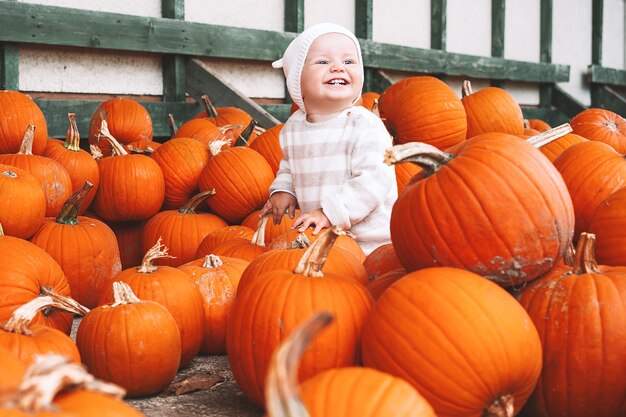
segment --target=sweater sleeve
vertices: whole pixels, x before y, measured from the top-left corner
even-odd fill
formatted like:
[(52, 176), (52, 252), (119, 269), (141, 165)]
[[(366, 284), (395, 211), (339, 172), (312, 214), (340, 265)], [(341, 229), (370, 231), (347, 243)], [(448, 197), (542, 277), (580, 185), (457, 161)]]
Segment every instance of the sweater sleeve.
[(351, 171), (351, 177), (336, 192), (325, 197), (321, 203), (322, 209), (333, 225), (349, 228), (361, 221), (378, 207), (382, 205), (389, 194), (389, 190), (397, 189), (394, 166), (387, 166), (384, 162), (384, 153), (391, 145), (390, 137), (382, 123), (373, 123), (362, 117), (356, 121), (352, 138), (353, 144), (350, 161)]
[(295, 196), (296, 196), (292, 178), (289, 160), (288, 156), (286, 152), (284, 152), (285, 147), (282, 136), (282, 131), (279, 136), (280, 144), (284, 154), (280, 161), (278, 170), (276, 176), (269, 189), (270, 195), (276, 192), (287, 192)]

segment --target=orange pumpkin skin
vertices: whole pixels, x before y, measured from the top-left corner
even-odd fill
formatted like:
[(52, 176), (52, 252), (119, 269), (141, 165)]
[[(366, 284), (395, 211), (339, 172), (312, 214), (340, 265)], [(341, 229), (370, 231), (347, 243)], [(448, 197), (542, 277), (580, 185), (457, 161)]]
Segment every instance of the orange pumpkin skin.
[(2, 371), (0, 374), (0, 398), (16, 390), (20, 385), (21, 381), (26, 369), (25, 365), (21, 362), (16, 354), (4, 346), (0, 346), (0, 368)]
[(267, 130), (263, 133), (255, 138), (248, 146), (252, 149), (256, 151), (264, 157), (270, 166), (275, 176), (278, 170), (280, 162), (284, 154), (279, 142), (279, 135), (284, 124), (282, 123)]
[(95, 213), (107, 222), (138, 221), (146, 220), (154, 215), (160, 210), (165, 198), (165, 184), (163, 174), (158, 164), (148, 156), (137, 154), (130, 154), (110, 157), (99, 160), (98, 165), (100, 173), (100, 183), (91, 207)]
[[(362, 264), (365, 260), (366, 256), (362, 249), (355, 239), (347, 235), (339, 235), (333, 244), (333, 248), (341, 248), (343, 249), (355, 257), (358, 263)], [(275, 237), (269, 245), (269, 249), (285, 249), (290, 248), (291, 244), (301, 233), (296, 229), (291, 229)], [(314, 228), (308, 228), (303, 232), (312, 244), (322, 233), (322, 231), (316, 235), (312, 235)], [(285, 222), (285, 217), (289, 217), (284, 215), (283, 220)]]
[(507, 133), (513, 135), (519, 135), (523, 134), (524, 128), (523, 115), (520, 107), (516, 100), (506, 90), (496, 87), (486, 87), (474, 93), (467, 95), (461, 99), (467, 115), (467, 138), (471, 138), (485, 133), (496, 132)]
[[(541, 345), (539, 336), (528, 314), (514, 298), (498, 285), (468, 271), (454, 268), (438, 267), (412, 272), (388, 288), (377, 301), (362, 330), (361, 346), (364, 365), (402, 378), (414, 386), (417, 390), (433, 407), (438, 417), (482, 416), (490, 405), (505, 395), (511, 395), (516, 414), (528, 399), (537, 382), (542, 366)], [(448, 385), (450, 381), (456, 381), (454, 390)]]
[(581, 112), (569, 121), (574, 133), (592, 141), (599, 141), (607, 144), (612, 147), (620, 154), (626, 154), (626, 120), (620, 115), (609, 110), (597, 108), (589, 108)]
[(224, 242), (232, 239), (239, 238), (251, 240), (255, 233), (253, 229), (246, 226), (236, 225), (232, 225), (221, 228), (210, 233), (206, 236), (198, 246), (195, 258), (203, 258), (207, 255), (211, 254), (218, 245)]
[(91, 116), (88, 137), (89, 144), (98, 146), (105, 157), (112, 156), (112, 148), (109, 142), (103, 137), (99, 137), (102, 120), (106, 120), (110, 133), (123, 145), (138, 141), (145, 142), (152, 140), (153, 131), (151, 118), (148, 112), (141, 104), (134, 100), (127, 98), (119, 97), (106, 100), (97, 108)]
[(611, 194), (621, 188), (626, 181), (626, 163), (623, 157), (607, 144), (597, 141), (588, 141), (573, 146), (567, 149), (553, 161), (554, 165), (558, 170), (566, 184), (573, 203), (575, 214), (575, 237), (589, 230), (589, 223), (597, 207)]
[(363, 286), (351, 280), (327, 274), (323, 277), (312, 278), (285, 270), (268, 272), (260, 276), (258, 280), (244, 288), (239, 288), (227, 325), (227, 349), (229, 362), (235, 378), (244, 393), (256, 404), (263, 406), (265, 378), (273, 351), (284, 338), (303, 321), (317, 311), (326, 310), (334, 314), (334, 321), (324, 332), (313, 341), (302, 357), (299, 374), (300, 381), (324, 370), (336, 367), (355, 365), (359, 359), (357, 347), (361, 326), (373, 304), (371, 298)]
[(274, 178), (274, 174), (266, 160), (257, 152), (247, 147), (240, 146), (224, 150), (210, 158), (199, 179), (199, 186), (200, 192), (215, 188), (216, 194), (206, 201), (211, 211), (224, 219), (231, 224), (239, 223), (252, 212), (262, 207), (269, 197), (269, 188)]
[[(272, 217), (268, 220), (265, 229), (265, 244), (268, 245), (277, 237), (291, 230), (291, 226), (296, 218), (300, 217), (301, 211), (296, 208), (293, 219), (286, 215), (283, 216), (279, 224), (274, 224)], [(241, 225), (256, 230), (259, 224), (260, 220), (259, 214), (261, 213), (261, 210), (256, 210), (247, 216), (241, 221)]]
[(186, 137), (179, 137), (167, 141), (153, 152), (151, 156), (153, 160), (157, 162), (161, 169), (164, 177), (165, 187), (165, 193), (163, 209), (177, 209), (183, 205), (194, 195), (198, 193), (198, 182), (200, 174), (208, 161), (209, 157), (209, 152), (207, 147), (202, 145), (199, 141)]
[(464, 268), (493, 280), (503, 286), (519, 285), (538, 277), (552, 268), (567, 248), (572, 238), (574, 226), (574, 211), (565, 183), (553, 165), (533, 147), (515, 136), (499, 133), (490, 133), (467, 140), (458, 149), (456, 155), (433, 174), (408, 186), (393, 206), (391, 220), (391, 238), (398, 257), (407, 271), (434, 266), (446, 266)]
[(206, 118), (198, 118), (196, 119), (192, 119), (182, 124), (172, 138), (174, 139), (181, 138), (191, 138), (201, 143), (206, 148), (208, 144), (216, 140), (225, 138), (222, 130), (210, 120)]
[(378, 105), (378, 100), (380, 96), (380, 94), (376, 92), (366, 92), (361, 95), (360, 103), (358, 105), (362, 106), (371, 111), (373, 111)]
[(372, 251), (366, 258), (363, 265), (367, 271), (369, 280), (374, 280), (381, 275), (394, 269), (401, 268), (402, 267), (392, 243), (388, 243), (380, 246)]
[(155, 260), (155, 264), (175, 267), (196, 259), (197, 248), (204, 238), (211, 232), (227, 226), (226, 222), (217, 215), (210, 213), (182, 213), (177, 210), (166, 210), (158, 213), (147, 221), (142, 231), (142, 247), (144, 254), (162, 237), (163, 243), (168, 249), (168, 253), (176, 258), (162, 258)]
[(398, 194), (399, 195), (413, 179), (423, 171), (422, 168), (415, 164), (410, 162), (404, 162), (406, 163), (395, 164), (394, 167), (395, 169)]
[[(15, 309), (40, 295), (42, 287), (47, 287), (64, 296), (70, 297), (70, 288), (66, 277), (57, 262), (47, 253), (37, 246), (28, 241), (10, 236), (0, 236), (0, 323), (8, 320)], [(38, 313), (32, 323), (45, 325), (59, 330), (64, 333), (69, 334), (71, 329), (73, 314), (53, 310), (49, 315)]]
[(237, 258), (248, 261), (249, 262), (266, 252), (268, 248), (266, 246), (262, 246), (248, 239), (235, 238), (222, 243), (215, 247), (213, 251), (214, 255)]
[(393, 85), (383, 92), (379, 99), (379, 109), (381, 117), (394, 138), (396, 143), (401, 144), (413, 141), (418, 141), (430, 144), (440, 149), (444, 149), (466, 140), (467, 128), (466, 112), (461, 101), (450, 87), (442, 81), (432, 76), (416, 76), (407, 78)]
[(32, 236), (41, 225), (44, 219), (46, 210), (46, 199), (40, 184), (34, 176), (26, 171), (13, 166), (0, 164), (0, 204), (0, 222), (6, 235), (26, 239)]
[(372, 296), (374, 300), (378, 300), (385, 290), (395, 283), (397, 281), (407, 275), (407, 271), (403, 268), (397, 268), (382, 274), (375, 279), (371, 280), (367, 283), (366, 287)]
[(551, 126), (546, 122), (540, 119), (529, 119), (528, 121), (529, 127), (538, 131), (541, 132), (547, 131), (547, 130), (551, 129)]
[(102, 290), (107, 283), (120, 272), (122, 268), (117, 240), (114, 233), (105, 223), (93, 218), (82, 216), (77, 216), (78, 224), (66, 224), (59, 222), (53, 218), (46, 218), (37, 233), (29, 240), (47, 252), (59, 265), (64, 272), (70, 286), (72, 298), (88, 308), (96, 308)]
[(3, 121), (0, 125), (0, 154), (16, 153), (19, 151), (24, 133), (29, 125), (31, 124), (36, 126), (32, 150), (34, 155), (39, 155), (43, 154), (48, 136), (47, 126), (45, 118), (41, 110), (35, 102), (25, 94), (17, 91), (7, 90), (0, 90), (0, 117)]
[(589, 232), (596, 236), (596, 259), (601, 265), (626, 266), (626, 189), (620, 188), (601, 203), (594, 212), (589, 224)]
[(579, 143), (585, 142), (588, 140), (581, 136), (571, 133), (563, 136), (541, 147), (540, 151), (552, 162), (566, 150), (570, 147)]
[(122, 400), (111, 396), (80, 389), (76, 389), (56, 396), (54, 400), (54, 404), (61, 412), (73, 415), (79, 415), (82, 417), (141, 417), (145, 415)]
[(29, 326), (31, 334), (27, 335), (9, 332), (0, 328), (0, 346), (6, 347), (13, 352), (26, 367), (33, 363), (35, 355), (51, 353), (68, 356), (72, 362), (80, 363), (81, 359), (80, 354), (73, 340), (66, 334), (57, 329), (39, 324), (33, 324)]
[[(167, 266), (159, 266), (157, 270), (149, 273), (139, 272), (137, 268), (133, 267), (123, 270), (113, 280), (127, 283), (139, 299), (154, 301), (164, 306), (172, 315), (178, 326), (180, 332), (181, 348), (180, 367), (186, 366), (199, 352), (204, 336), (204, 311), (202, 297), (198, 290), (188, 278), (186, 273), (176, 268)], [(109, 304), (113, 302), (112, 281), (103, 290), (99, 305)]]
[(84, 316), (78, 328), (76, 340), (83, 362), (94, 376), (122, 386), (127, 390), (127, 397), (144, 396), (159, 392), (166, 388), (176, 375), (180, 361), (181, 339), (177, 324), (171, 313), (158, 302), (143, 300), (141, 302), (111, 306), (105, 305), (97, 307)]
[(520, 302), (528, 312), (539, 332), (543, 346), (544, 367), (537, 386), (525, 409), (527, 416), (545, 417), (566, 415), (570, 417), (616, 417), (624, 415), (624, 393), (626, 389), (626, 379), (622, 370), (626, 368), (626, 328), (622, 325), (626, 319), (626, 268), (601, 266), (599, 273), (572, 274), (570, 269), (562, 269), (535, 282), (521, 292)]
[(435, 417), (435, 413), (429, 403), (408, 383), (401, 379), (370, 368), (356, 367), (345, 367), (337, 369), (333, 369), (322, 372), (303, 382), (300, 386), (301, 397), (311, 417), (337, 417), (337, 410), (350, 410), (348, 415), (375, 417)]
[(140, 265), (144, 254), (142, 243), (142, 238), (143, 228), (145, 225), (145, 222), (126, 222), (108, 223), (116, 237), (120, 254), (122, 269)]
[(224, 257), (220, 257), (221, 265), (213, 267), (204, 267), (205, 259), (198, 259), (177, 267), (188, 274), (202, 295), (205, 315), (205, 333), (201, 349), (202, 354), (226, 354), (226, 323), (232, 307), (241, 275), (250, 262), (241, 259)]

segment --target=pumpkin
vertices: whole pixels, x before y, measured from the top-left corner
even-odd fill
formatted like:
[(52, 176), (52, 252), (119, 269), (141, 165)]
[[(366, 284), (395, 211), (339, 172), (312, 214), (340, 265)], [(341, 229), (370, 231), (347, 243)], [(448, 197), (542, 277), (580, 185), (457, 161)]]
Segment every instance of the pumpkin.
[(380, 95), (378, 92), (369, 91), (361, 94), (360, 102), (357, 104), (373, 112), (377, 112), (378, 102)]
[(69, 198), (72, 193), (72, 185), (70, 176), (66, 169), (58, 162), (50, 158), (40, 155), (36, 155), (32, 153), (35, 125), (30, 125), (25, 134), (18, 154), (6, 154), (0, 155), (0, 164), (11, 165), (24, 170), (33, 175), (39, 182), (46, 198), (46, 217), (57, 216), (65, 201)]
[[(14, 311), (34, 298), (39, 297), (47, 288), (63, 296), (70, 296), (70, 288), (66, 277), (57, 262), (46, 252), (31, 242), (18, 238), (4, 235), (0, 226), (0, 323), (8, 320)], [(38, 313), (32, 322), (34, 324), (41, 324), (55, 328), (69, 335), (72, 323), (72, 314), (53, 310), (45, 312), (47, 314)]]
[(607, 109), (593, 108), (588, 108), (579, 113), (569, 121), (574, 133), (592, 141), (599, 141), (607, 144), (612, 147), (620, 154), (626, 154), (626, 121), (622, 116)]
[(379, 100), (379, 107), (380, 115), (397, 144), (418, 141), (430, 144), (440, 149), (444, 149), (466, 140), (467, 128), (466, 112), (461, 101), (450, 87), (442, 81), (432, 76), (415, 76), (406, 78), (392, 85), (381, 94)]
[(33, 320), (37, 314), (45, 310), (58, 309), (70, 313), (82, 315), (86, 314), (89, 310), (70, 298), (64, 297), (52, 291), (47, 291), (45, 296), (37, 297), (16, 309), (6, 323), (0, 325), (0, 346), (7, 348), (14, 353), (25, 366), (31, 365), (36, 354), (54, 353), (68, 356), (72, 361), (80, 363), (81, 359), (78, 349), (70, 337), (57, 329), (40, 324), (33, 324)]
[(36, 362), (29, 368), (18, 389), (0, 401), (0, 409), (5, 417), (32, 416), (36, 417), (67, 416), (96, 417), (138, 417), (144, 415), (123, 401), (125, 390), (119, 386), (95, 379), (84, 367), (78, 364), (69, 362), (67, 358), (62, 356), (49, 354), (38, 357)]
[(422, 173), (422, 168), (418, 165), (414, 163), (409, 162), (394, 164), (398, 192), (398, 196), (414, 178)]
[(207, 256), (187, 263), (178, 267), (181, 270), (188, 274), (202, 295), (205, 317), (205, 333), (200, 352), (207, 354), (226, 354), (226, 324), (237, 290), (238, 283), (243, 272), (249, 264), (249, 262), (238, 258), (222, 257), (215, 255), (207, 255)]
[(47, 126), (45, 118), (43, 113), (37, 104), (27, 95), (18, 91), (6, 90), (0, 90), (0, 136), (0, 154), (17, 153), (21, 146), (23, 136), (29, 125), (34, 125), (38, 127), (33, 138), (32, 153), (36, 155), (43, 154), (48, 136)]
[(596, 236), (596, 260), (603, 265), (622, 266), (626, 266), (626, 188), (620, 188), (604, 200), (597, 208), (594, 212), (589, 223), (589, 232)]
[(105, 157), (112, 156), (114, 151), (109, 141), (101, 137), (101, 130), (102, 122), (105, 121), (112, 136), (116, 138), (123, 145), (129, 144), (133, 142), (147, 142), (152, 140), (153, 129), (150, 115), (146, 109), (139, 103), (132, 99), (121, 97), (109, 99), (100, 104), (96, 109), (92, 115), (90, 121), (88, 138), (89, 144), (97, 146)]
[(203, 258), (207, 255), (212, 254), (215, 248), (222, 243), (229, 240), (237, 238), (247, 239), (251, 240), (255, 233), (255, 231), (250, 227), (238, 225), (233, 225), (229, 226), (223, 227), (208, 234), (197, 247), (196, 258)]
[(248, 239), (238, 238), (230, 239), (218, 245), (214, 248), (213, 253), (217, 255), (237, 258), (250, 261), (267, 251), (267, 247), (265, 244), (265, 236), (266, 224), (272, 213), (268, 213), (259, 220), (256, 230), (252, 238)]
[(367, 272), (370, 281), (391, 270), (403, 267), (391, 242), (380, 246), (372, 251), (366, 258), (363, 264)]
[[(300, 216), (301, 212), (299, 209), (295, 209), (294, 214), (294, 219), (290, 218), (287, 214), (282, 216), (281, 223), (275, 224), (273, 220), (265, 222), (265, 244), (269, 245), (275, 238), (291, 230), (291, 226), (294, 220)], [(258, 227), (260, 220), (260, 216), (261, 210), (256, 210), (247, 216), (241, 221), (241, 225), (256, 230)]]
[(548, 131), (551, 127), (548, 123), (543, 120), (539, 119), (529, 119), (528, 122), (528, 127), (536, 130), (540, 132)]
[(163, 209), (167, 210), (180, 208), (192, 197), (198, 193), (198, 182), (201, 171), (205, 167), (209, 157), (208, 147), (204, 146), (198, 141), (190, 138), (181, 137), (172, 139), (167, 141), (153, 152), (151, 156), (153, 160), (157, 162), (164, 176), (165, 190)]
[(44, 220), (46, 209), (46, 199), (40, 183), (33, 175), (22, 169), (8, 165), (0, 164), (0, 204), (0, 222), (3, 226), (5, 234), (23, 239), (27, 239), (35, 233)]
[(81, 215), (88, 209), (95, 195), (99, 182), (99, 173), (98, 164), (91, 154), (80, 148), (80, 137), (75, 118), (75, 114), (68, 112), (69, 123), (69, 127), (64, 141), (53, 139), (48, 139), (43, 155), (60, 163), (67, 171), (70, 177), (72, 186), (72, 192), (75, 192), (82, 187), (86, 180), (93, 184), (93, 189), (85, 196), (79, 211)]
[(411, 272), (389, 287), (379, 298), (364, 325), (361, 337), (361, 348), (364, 365), (402, 378), (414, 386), (431, 405), (438, 417), (493, 416), (512, 416), (518, 413), (534, 389), (542, 368), (541, 344), (538, 333), (529, 316), (516, 299), (495, 283), (466, 270), (446, 267), (434, 267)]
[(265, 394), (269, 416), (312, 417), (362, 416), (379, 417), (395, 416), (400, 417), (435, 417), (432, 407), (428, 403), (413, 387), (401, 379), (370, 368), (352, 367), (326, 370), (303, 382), (298, 391), (298, 366), (300, 358), (312, 339), (331, 322), (332, 315), (326, 312), (319, 312), (301, 324), (279, 347), (273, 355), (267, 378)]
[(239, 125), (243, 127), (248, 126), (252, 119), (252, 118), (248, 113), (241, 109), (236, 107), (222, 107), (216, 108), (207, 95), (200, 96), (204, 106), (204, 111), (196, 116), (196, 118), (205, 118), (209, 120), (219, 127), (227, 125)]
[(252, 212), (262, 207), (269, 197), (269, 188), (274, 178), (274, 174), (266, 160), (257, 152), (247, 147), (241, 146), (221, 150), (221, 145), (219, 141), (215, 141), (210, 145), (211, 157), (199, 177), (199, 186), (200, 192), (215, 188), (216, 194), (206, 201), (210, 210), (232, 224), (239, 223)]
[(569, 133), (539, 148), (540, 151), (552, 162), (561, 154), (567, 149), (572, 146), (582, 142), (586, 142), (588, 140), (580, 136), (573, 133)]
[[(113, 296), (112, 305), (102, 305), (94, 309), (81, 320), (77, 331), (76, 342), (83, 361), (93, 375), (124, 387), (129, 397), (144, 396), (159, 392), (166, 388), (175, 377), (181, 360), (181, 337), (177, 323), (171, 313), (160, 303), (146, 299), (140, 300), (134, 293), (129, 285), (122, 282), (114, 282), (112, 286)], [(188, 282), (185, 275), (182, 282)], [(176, 298), (176, 294), (171, 294), (172, 298)]]
[(281, 123), (267, 130), (263, 133), (255, 138), (248, 146), (263, 156), (270, 166), (275, 176), (278, 170), (280, 162), (284, 154), (279, 142), (279, 134), (285, 124)]
[(146, 222), (142, 234), (142, 247), (144, 252), (149, 250), (157, 240), (162, 239), (164, 245), (168, 247), (169, 257), (156, 260), (156, 264), (176, 267), (195, 259), (198, 246), (208, 234), (228, 225), (223, 219), (213, 213), (196, 213), (196, 207), (206, 199), (214, 195), (214, 190), (209, 190), (197, 194), (191, 198), (181, 207), (177, 210), (165, 210), (156, 214)]
[[(120, 272), (114, 280), (128, 284), (139, 299), (155, 301), (167, 308), (174, 318), (178, 326), (180, 333), (179, 337), (181, 345), (180, 367), (187, 366), (199, 352), (204, 336), (204, 312), (201, 294), (189, 279), (186, 273), (174, 267), (153, 265), (154, 259), (163, 258), (169, 256), (167, 250), (159, 240), (144, 256), (141, 266), (137, 268), (131, 267)], [(104, 288), (99, 304), (100, 305), (113, 303), (112, 282)]]
[(145, 221), (139, 222), (108, 222), (109, 225), (116, 237), (120, 254), (122, 269), (126, 269), (133, 266), (140, 266), (145, 252), (143, 250), (142, 239), (143, 229), (145, 225)]
[(574, 210), (566, 185), (554, 166), (532, 145), (514, 136), (502, 133), (489, 133), (469, 139), (459, 146), (454, 157), (427, 144), (414, 143), (394, 146), (386, 152), (386, 162), (416, 161), (426, 172), (424, 178), (408, 186), (394, 204), (391, 216), (391, 239), (397, 255), (405, 269), (409, 271), (431, 266), (447, 266), (467, 269), (495, 281), (503, 286), (516, 286), (535, 279), (553, 267), (563, 254), (572, 238), (574, 226)]
[(575, 237), (589, 230), (589, 223), (595, 211), (602, 202), (614, 192), (623, 187), (626, 182), (626, 163), (622, 155), (615, 151), (615, 149), (605, 143), (598, 141), (587, 141), (575, 145), (568, 148), (552, 162), (561, 175), (566, 185), (572, 200), (575, 214)]
[(407, 275), (407, 271), (401, 267), (399, 268), (393, 269), (382, 274), (367, 283), (366, 287), (372, 296), (374, 300), (378, 300), (383, 293), (388, 288), (394, 283), (406, 275)]
[(164, 201), (165, 193), (165, 184), (163, 174), (158, 164), (148, 156), (140, 154), (128, 154), (121, 146), (108, 130), (107, 121), (102, 121), (101, 135), (112, 144), (114, 155), (107, 158), (103, 158), (98, 161), (100, 176), (100, 184), (92, 204), (93, 211), (107, 222), (132, 221), (141, 221), (150, 218), (159, 211)]
[(516, 100), (504, 89), (497, 87), (486, 87), (474, 93), (472, 90), (470, 81), (466, 80), (463, 83), (463, 96), (461, 100), (465, 109), (467, 116), (467, 137), (470, 138), (484, 133), (495, 132), (507, 133), (513, 135), (519, 135), (523, 134), (524, 128), (523, 115), (520, 107)]
[(613, 267), (598, 265), (594, 256), (594, 234), (583, 233), (579, 239), (573, 267), (559, 269), (538, 280), (523, 290), (519, 297), (520, 303), (528, 312), (539, 332), (543, 348), (543, 358), (544, 366), (537, 386), (525, 410), (531, 416), (616, 417), (624, 415), (624, 394), (626, 390), (626, 378), (623, 371), (626, 367), (626, 357), (622, 354), (626, 349), (626, 328), (623, 324), (626, 319), (626, 266)]
[(19, 359), (17, 355), (6, 347), (0, 345), (0, 369), (4, 370), (0, 374), (0, 398), (6, 397), (10, 393), (16, 390), (19, 386), (26, 369), (26, 366)]
[(335, 317), (335, 321), (325, 332), (324, 337), (318, 338), (304, 356), (300, 368), (300, 376), (302, 380), (329, 368), (354, 365), (358, 362), (358, 342), (361, 326), (372, 306), (371, 297), (362, 285), (346, 278), (321, 272), (326, 257), (335, 238), (341, 231), (337, 228), (330, 228), (309, 247), (294, 270), (275, 270), (262, 275), (245, 287), (239, 287), (227, 325), (227, 349), (229, 362), (235, 378), (244, 393), (256, 404), (262, 405), (265, 379), (273, 350), (306, 318), (316, 311), (329, 310)]
[[(241, 127), (242, 126), (228, 125), (219, 127), (209, 119), (205, 118), (200, 118), (198, 119), (192, 119), (184, 123), (173, 136), (172, 139), (185, 138), (191, 138), (199, 142), (208, 150), (208, 144), (216, 140), (226, 140), (231, 139), (231, 142), (234, 134), (229, 132), (237, 127)], [(225, 143), (224, 145), (231, 146)]]
[(30, 240), (49, 254), (61, 267), (69, 283), (72, 296), (75, 300), (89, 308), (97, 306), (100, 294), (105, 284), (118, 274), (122, 269), (117, 239), (113, 231), (104, 223), (96, 219), (78, 215), (81, 205), (93, 186), (87, 181), (80, 189), (76, 191), (66, 203), (56, 218), (46, 218), (38, 231)]

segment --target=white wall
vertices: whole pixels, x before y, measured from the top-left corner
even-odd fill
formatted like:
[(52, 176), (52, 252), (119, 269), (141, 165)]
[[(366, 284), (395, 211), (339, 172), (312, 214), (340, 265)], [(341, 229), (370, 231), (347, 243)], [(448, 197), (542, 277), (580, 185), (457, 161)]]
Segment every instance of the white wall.
[[(69, 48), (22, 46), (20, 50), (20, 88), (25, 91), (40, 92), (89, 93), (144, 95), (162, 95), (161, 57), (153, 54), (137, 54)], [(584, 105), (590, 105), (589, 88), (584, 78), (591, 59), (591, 0), (554, 0), (553, 45), (553, 63), (571, 65), (570, 81), (560, 85)], [(430, 48), (430, 0), (373, 0), (373, 39), (378, 42), (425, 48)], [(262, 2), (250, 0), (185, 0), (185, 19), (194, 22), (283, 31), (284, 2), (289, 0), (266, 0)], [(471, 55), (491, 56), (491, 0), (447, 0), (447, 51)], [(505, 59), (539, 62), (539, 12), (540, 0), (507, 0), (505, 20)], [(284, 98), (284, 82), (281, 72), (271, 68), (268, 64), (231, 60), (205, 59), (207, 63), (244, 94), (254, 98)], [(605, 0), (603, 66), (622, 69), (626, 66), (624, 0)], [(25, 2), (156, 17), (161, 16), (161, 0), (101, 0), (97, 2), (82, 0), (20, 0)], [(334, 21), (354, 31), (355, 0), (305, 0), (305, 27), (324, 21)], [(504, 86), (521, 104), (538, 105), (538, 88), (535, 84), (509, 82)], [(448, 78), (447, 82), (460, 94), (461, 78)], [(391, 78), (396, 80), (412, 74), (391, 71)], [(487, 86), (488, 82), (473, 80), (475, 90)]]

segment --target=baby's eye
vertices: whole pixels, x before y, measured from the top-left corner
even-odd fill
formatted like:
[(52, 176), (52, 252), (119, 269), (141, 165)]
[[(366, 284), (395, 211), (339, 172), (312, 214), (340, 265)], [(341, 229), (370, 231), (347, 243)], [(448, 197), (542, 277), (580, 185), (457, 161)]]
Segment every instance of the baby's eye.
[(316, 64), (328, 64), (328, 61), (326, 60), (320, 60), (316, 61)]
[(347, 65), (354, 64), (355, 62), (355, 61), (351, 59), (348, 59), (344, 61), (344, 64)]

